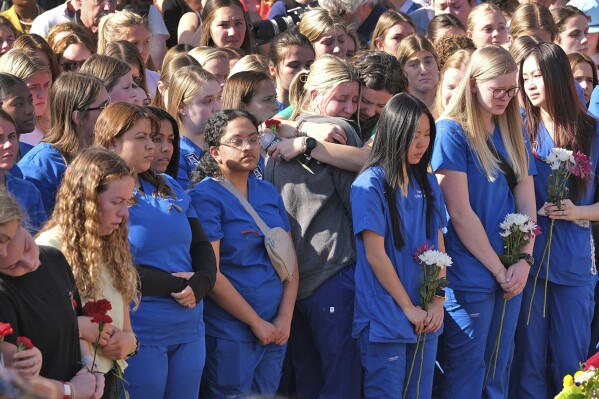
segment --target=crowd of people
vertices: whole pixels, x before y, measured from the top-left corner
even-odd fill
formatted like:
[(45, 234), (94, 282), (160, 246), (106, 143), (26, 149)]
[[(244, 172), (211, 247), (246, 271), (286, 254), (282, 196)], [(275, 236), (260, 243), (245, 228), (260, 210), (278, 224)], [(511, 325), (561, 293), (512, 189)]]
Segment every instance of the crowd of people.
[[(599, 128), (598, 123), (599, 2), (592, 0), (521, 2), (514, 0), (278, 0), (165, 0), (154, 2), (136, 0), (3, 1), (0, 26), (0, 377), (15, 397), (86, 398), (340, 398), (552, 398), (561, 390), (563, 377), (578, 370), (599, 342), (599, 298), (592, 222), (598, 221)], [(505, 261), (504, 219), (515, 212), (539, 226), (509, 262)], [(590, 171), (568, 175), (565, 198), (556, 200), (554, 157), (560, 147), (588, 160)], [(268, 229), (280, 229), (293, 245), (292, 278), (284, 278), (274, 262)], [(418, 255), (430, 248), (447, 254), (451, 259), (430, 282)]]

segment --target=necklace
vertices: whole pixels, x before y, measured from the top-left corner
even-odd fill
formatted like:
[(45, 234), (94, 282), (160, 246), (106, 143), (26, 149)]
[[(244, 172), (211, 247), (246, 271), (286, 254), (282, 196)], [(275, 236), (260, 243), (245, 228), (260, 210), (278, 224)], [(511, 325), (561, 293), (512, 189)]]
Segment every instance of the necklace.
[[(22, 24), (24, 26), (32, 26), (33, 20), (36, 18), (34, 18), (30, 21), (32, 22), (27, 22), (20, 19), (18, 19), (21, 25)], [(39, 5), (36, 5), (37, 9), (37, 13), (36, 17), (40, 15), (40, 9)]]

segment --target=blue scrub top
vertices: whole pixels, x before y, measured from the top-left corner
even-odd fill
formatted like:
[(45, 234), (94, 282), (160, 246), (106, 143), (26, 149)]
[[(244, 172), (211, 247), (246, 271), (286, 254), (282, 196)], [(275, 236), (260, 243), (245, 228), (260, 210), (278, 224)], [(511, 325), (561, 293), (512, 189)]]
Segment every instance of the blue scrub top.
[(29, 230), (34, 233), (36, 233), (46, 221), (47, 217), (39, 190), (30, 182), (13, 176), (9, 174), (5, 175), (7, 191), (15, 197), (27, 216), (26, 220), (30, 226)]
[(39, 191), (45, 208), (46, 214), (51, 214), (56, 200), (56, 193), (59, 187), (67, 166), (64, 158), (56, 148), (51, 144), (42, 142), (29, 151), (18, 163), (24, 179), (33, 183)]
[[(438, 230), (444, 228), (447, 223), (446, 211), (443, 197), (435, 176), (430, 173), (427, 177), (434, 196), (434, 208), (431, 219), (430, 238), (426, 234), (426, 198), (417, 182), (411, 177), (407, 197), (398, 189), (396, 197), (396, 205), (400, 216), (402, 235), (405, 241), (405, 247), (401, 250), (397, 249), (394, 242), (392, 223), (385, 191), (384, 170), (379, 165), (368, 169), (361, 173), (352, 185), (350, 194), (354, 232), (356, 236), (358, 259), (355, 274), (355, 303), (353, 329), (352, 335), (357, 338), (364, 329), (370, 325), (369, 342), (386, 342), (415, 343), (418, 338), (413, 327), (399, 306), (380, 283), (368, 262), (361, 232), (370, 230), (384, 237), (385, 251), (389, 257), (401, 282), (414, 306), (422, 306), (419, 290), (422, 266), (414, 261), (413, 255), (417, 248), (425, 243), (438, 249)], [(427, 339), (437, 337), (442, 331), (427, 334)]]
[[(218, 182), (207, 177), (189, 192), (193, 205), (197, 211), (203, 227), (211, 243), (220, 240), (220, 272), (228, 278), (231, 283), (263, 320), (271, 321), (276, 317), (283, 292), (283, 286), (270, 261), (264, 243), (264, 236), (252, 217), (245, 209), (236, 197)], [(280, 195), (271, 183), (258, 179), (250, 174), (248, 181), (248, 201), (269, 228), (281, 227), (287, 231), (291, 231), (287, 213)], [(205, 303), (206, 335), (232, 340), (252, 342), (256, 339), (249, 326), (230, 315), (207, 296)]]
[(190, 139), (184, 136), (180, 136), (180, 150), (179, 167), (177, 177), (177, 181), (185, 191), (191, 187), (190, 181), (192, 172), (194, 171), (199, 163), (204, 151)]
[[(443, 119), (436, 122), (437, 135), (434, 145), (434, 149), (431, 164), (434, 171), (441, 169), (446, 169), (467, 173), (470, 206), (480, 220), (486, 232), (490, 243), (495, 252), (501, 255), (504, 251), (500, 225), (506, 215), (516, 211), (515, 200), (504, 175), (499, 171), (497, 176), (493, 183), (489, 180), (474, 151), (468, 144), (465, 132), (457, 122), (447, 119)], [(500, 288), (491, 272), (486, 269), (483, 264), (470, 253), (458, 236), (450, 220), (447, 233), (444, 238), (447, 252), (453, 259), (453, 265), (448, 269), (447, 277), (451, 284), (451, 288), (460, 291), (465, 291), (485, 293), (492, 292)], [(493, 133), (492, 140), (495, 148), (505, 159), (509, 159), (498, 128)], [(529, 164), (528, 175), (534, 175), (536, 171), (530, 146), (525, 134), (524, 139), (529, 158)]]
[[(593, 253), (594, 249), (591, 243), (592, 232), (590, 227), (582, 227), (570, 221), (556, 220), (554, 226), (552, 240), (551, 255), (548, 280), (554, 283), (571, 286), (578, 286), (587, 284), (590, 279), (596, 279), (596, 275), (591, 274), (594, 261)], [(555, 146), (555, 144), (542, 123), (537, 133), (536, 154), (534, 161), (538, 173), (534, 179), (535, 192), (537, 209), (541, 209), (548, 197), (547, 183), (552, 170), (545, 160)], [(593, 199), (597, 184), (596, 179), (599, 172), (599, 149), (598, 128), (596, 128), (594, 140), (589, 154), (587, 154), (591, 163), (591, 176), (587, 179), (586, 192), (576, 201), (576, 205), (589, 205), (594, 203)], [(541, 228), (542, 234), (536, 238), (533, 255), (535, 259), (535, 266), (529, 272), (536, 275), (549, 235), (549, 229), (551, 221), (548, 217), (538, 215), (538, 223)], [(546, 259), (538, 276), (546, 277)], [(572, 176), (567, 183), (576, 177)]]
[[(144, 193), (134, 190), (136, 204), (129, 209), (129, 241), (134, 263), (157, 268), (170, 273), (179, 272), (192, 272), (190, 249), (192, 234), (188, 219), (198, 217), (190, 203), (190, 198), (178, 184), (169, 176), (160, 174), (174, 191), (175, 197), (163, 198), (157, 195), (152, 195), (157, 189), (148, 182), (140, 178)], [(180, 305), (172, 298), (143, 296), (138, 309), (130, 313), (133, 329), (144, 345), (169, 345), (189, 342), (199, 338), (204, 330), (202, 315), (203, 301), (191, 310)]]

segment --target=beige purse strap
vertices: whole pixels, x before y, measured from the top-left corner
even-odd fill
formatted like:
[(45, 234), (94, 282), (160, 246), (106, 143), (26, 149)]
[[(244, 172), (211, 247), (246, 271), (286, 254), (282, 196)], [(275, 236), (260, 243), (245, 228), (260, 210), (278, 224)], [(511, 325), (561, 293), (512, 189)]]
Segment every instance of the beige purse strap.
[(265, 237), (270, 230), (271, 230), (264, 222), (256, 212), (249, 202), (245, 199), (232, 183), (225, 179), (212, 179), (219, 183), (236, 197), (245, 209), (252, 217), (264, 235)]

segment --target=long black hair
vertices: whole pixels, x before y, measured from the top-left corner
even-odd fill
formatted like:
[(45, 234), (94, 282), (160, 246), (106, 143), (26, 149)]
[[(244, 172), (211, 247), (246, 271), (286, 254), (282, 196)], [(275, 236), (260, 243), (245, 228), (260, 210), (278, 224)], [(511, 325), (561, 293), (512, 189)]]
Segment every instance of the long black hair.
[[(370, 156), (363, 169), (375, 166), (381, 166), (385, 173), (385, 195), (388, 203), (393, 229), (393, 235), (396, 247), (400, 250), (406, 245), (401, 230), (402, 222), (396, 205), (397, 191), (398, 185), (405, 185), (404, 170), (416, 181), (421, 188), (426, 198), (426, 236), (431, 239), (431, 221), (434, 210), (434, 196), (427, 175), (432, 155), (433, 144), (436, 136), (436, 130), (433, 116), (424, 103), (412, 95), (405, 93), (396, 94), (386, 105), (380, 117), (376, 136)], [(416, 134), (419, 120), (422, 114), (427, 116), (430, 126), (430, 143), (418, 164), (411, 165), (408, 160), (408, 152)]]
[(180, 135), (178, 125), (176, 121), (169, 113), (162, 109), (156, 107), (148, 106), (147, 109), (161, 121), (167, 121), (171, 124), (173, 131), (174, 136), (173, 147), (173, 152), (165, 173), (172, 177), (176, 180), (179, 166), (180, 148)]

